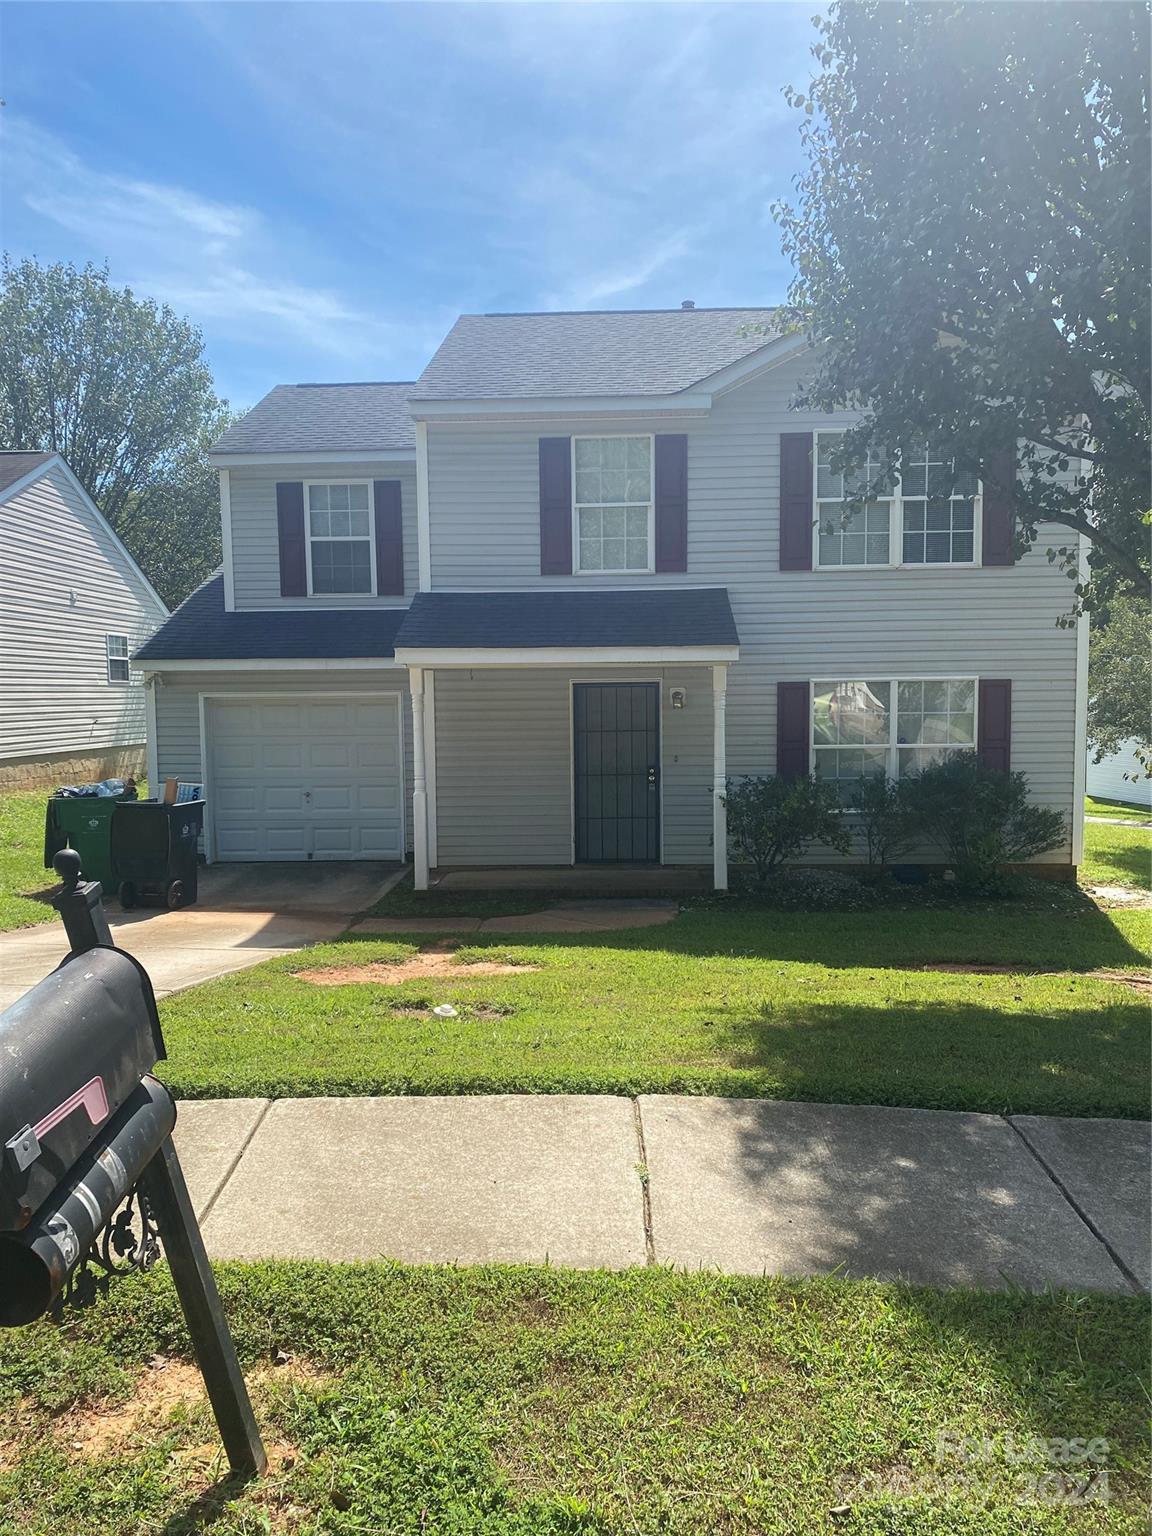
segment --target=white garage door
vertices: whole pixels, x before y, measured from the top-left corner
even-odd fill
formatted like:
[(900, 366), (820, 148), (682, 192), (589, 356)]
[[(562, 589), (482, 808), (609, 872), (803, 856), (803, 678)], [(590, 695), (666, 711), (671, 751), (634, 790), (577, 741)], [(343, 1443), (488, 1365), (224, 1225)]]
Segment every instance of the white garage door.
[(403, 775), (400, 741), (399, 696), (298, 698), (285, 701), (253, 698), (211, 701), (208, 725), (210, 774), (207, 789), (214, 833), (214, 857), (221, 860), (299, 860), (398, 859), (404, 855)]

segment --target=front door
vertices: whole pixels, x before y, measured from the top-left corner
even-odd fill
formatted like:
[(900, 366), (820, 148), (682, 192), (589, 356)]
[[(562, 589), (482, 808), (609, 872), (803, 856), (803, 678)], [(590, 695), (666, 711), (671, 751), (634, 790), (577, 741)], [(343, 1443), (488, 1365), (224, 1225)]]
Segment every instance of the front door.
[(652, 683), (583, 683), (574, 685), (573, 715), (574, 731), (575, 853), (577, 862), (659, 862), (660, 836), (659, 687)]

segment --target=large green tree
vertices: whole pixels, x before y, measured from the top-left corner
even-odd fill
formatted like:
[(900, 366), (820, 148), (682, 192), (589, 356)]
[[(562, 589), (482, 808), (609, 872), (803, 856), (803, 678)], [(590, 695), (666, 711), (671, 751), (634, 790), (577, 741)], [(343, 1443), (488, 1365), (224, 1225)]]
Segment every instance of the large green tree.
[(177, 602), (220, 561), (220, 539), (217, 479), (207, 462), (206, 447), (229, 420), (226, 405), (216, 397), (199, 330), (166, 307), (110, 284), (105, 269), (5, 259), (0, 274), (0, 446), (59, 451), (166, 601)]
[[(1093, 617), (1089, 664), (1088, 735), (1096, 760), (1116, 752), (1130, 740), (1136, 742), (1136, 753), (1146, 776), (1152, 777), (1152, 617), (1148, 603), (1132, 598), (1115, 600)], [(1130, 765), (1129, 776), (1139, 776), (1135, 761)]]
[[(1078, 605), (1094, 608), (1118, 593), (1149, 597), (1150, 358), (1149, 19), (1148, 6), (1123, 3), (895, 3), (891, 0), (848, 0), (816, 20), (818, 72), (807, 93), (789, 93), (800, 110), (809, 166), (797, 181), (797, 200), (776, 209), (797, 274), (790, 296), (794, 320), (820, 342), (805, 402), (819, 409), (862, 407), (864, 420), (843, 443), (846, 458), (926, 436), (969, 472), (997, 461), (997, 451), (1018, 440), (1015, 490), (1021, 550), (1036, 540), (1042, 522), (1058, 523), (1068, 536), (1045, 539), (1050, 555), (1075, 578)], [(1075, 534), (1093, 540), (1085, 568)]]

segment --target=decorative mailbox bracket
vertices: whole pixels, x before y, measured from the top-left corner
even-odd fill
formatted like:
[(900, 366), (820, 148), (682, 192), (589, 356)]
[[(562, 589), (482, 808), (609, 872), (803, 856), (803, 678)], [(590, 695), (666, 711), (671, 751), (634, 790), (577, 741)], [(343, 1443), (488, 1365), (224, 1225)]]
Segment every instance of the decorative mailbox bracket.
[(151, 982), (139, 961), (115, 947), (104, 913), (100, 883), (82, 881), (78, 854), (64, 849), (53, 861), (65, 887), (55, 899), (71, 949), (59, 967), (0, 1016), (0, 1326), (17, 1326), (69, 1304), (88, 1305), (120, 1272), (150, 1268), (163, 1248), (233, 1474), (249, 1478), (265, 1470), (266, 1455), (172, 1137), (177, 1107), (166, 1089), (150, 1072), (165, 1053)]

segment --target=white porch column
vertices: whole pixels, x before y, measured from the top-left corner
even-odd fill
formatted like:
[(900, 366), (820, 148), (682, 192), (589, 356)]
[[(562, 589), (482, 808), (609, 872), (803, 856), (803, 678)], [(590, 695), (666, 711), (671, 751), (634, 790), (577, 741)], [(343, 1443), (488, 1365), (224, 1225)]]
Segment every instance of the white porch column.
[(411, 706), (414, 775), (413, 810), (414, 885), (417, 890), (428, 890), (429, 880), (428, 835), (425, 742), (424, 675), (422, 667), (409, 667)]
[(727, 818), (724, 798), (726, 791), (726, 697), (727, 665), (722, 663), (712, 666), (713, 692), (713, 842), (714, 888), (720, 891), (728, 890)]

